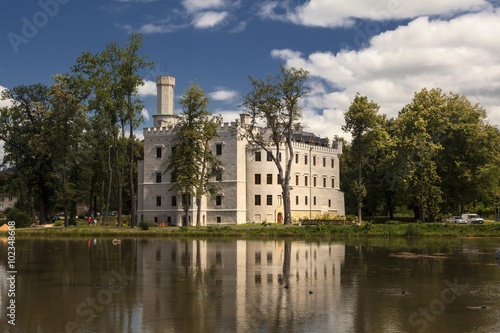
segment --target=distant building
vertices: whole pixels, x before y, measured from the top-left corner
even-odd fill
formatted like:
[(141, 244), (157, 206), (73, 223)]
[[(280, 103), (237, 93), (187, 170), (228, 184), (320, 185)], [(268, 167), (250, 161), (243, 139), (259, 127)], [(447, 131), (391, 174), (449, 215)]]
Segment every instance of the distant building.
[[(283, 203), (281, 186), (278, 182), (278, 172), (276, 166), (263, 151), (249, 153), (246, 149), (249, 143), (236, 137), (235, 130), (238, 123), (223, 123), (219, 130), (219, 137), (212, 142), (213, 150), (222, 163), (223, 171), (219, 192), (213, 197), (203, 197), (201, 206), (201, 225), (224, 224), (259, 223), (264, 221), (283, 223)], [(175, 85), (175, 78), (170, 76), (157, 76), (158, 100), (157, 113), (154, 117), (154, 127), (144, 129), (144, 160), (138, 163), (138, 222), (143, 221), (176, 225), (192, 225), (196, 223), (196, 208), (193, 199), (187, 221), (183, 221), (184, 215), (180, 196), (173, 191), (170, 174), (165, 171), (168, 157), (171, 152), (171, 144), (175, 134), (173, 90)], [(344, 203), (344, 194), (340, 190), (339, 157), (342, 153), (342, 146), (340, 142), (329, 147), (327, 140), (306, 132), (294, 132), (294, 154), (290, 184), (291, 190), (291, 205), (292, 219), (296, 220), (302, 217), (317, 217), (327, 214), (331, 216), (345, 216)], [(240, 122), (245, 123), (246, 119), (242, 114)], [(266, 132), (266, 128), (261, 128), (262, 133)], [(288, 158), (284, 155), (283, 162)]]
[(0, 194), (0, 212), (2, 212), (6, 210), (8, 208), (14, 208), (14, 206), (16, 203), (18, 199), (17, 196), (14, 196), (6, 194)]

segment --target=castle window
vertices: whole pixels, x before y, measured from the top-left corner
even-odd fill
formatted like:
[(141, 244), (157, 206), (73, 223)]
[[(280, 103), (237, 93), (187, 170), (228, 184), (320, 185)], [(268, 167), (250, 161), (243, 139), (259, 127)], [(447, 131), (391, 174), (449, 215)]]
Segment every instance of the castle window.
[(156, 147), (156, 156), (157, 158), (161, 158), (162, 156), (162, 148), (160, 147)]
[(298, 164), (299, 162), (299, 155), (297, 154), (295, 154), (295, 163)]
[(253, 200), (255, 200), (255, 204), (256, 206), (260, 206), (261, 204), (261, 195), (255, 195), (255, 199)]
[(222, 202), (222, 195), (217, 195), (215, 199), (216, 206), (221, 206)]
[(273, 180), (273, 174), (267, 174), (267, 184), (271, 184), (273, 183), (272, 178)]
[(272, 206), (272, 200), (273, 202), (272, 197), (272, 195), (267, 195), (266, 198), (266, 203), (268, 206)]
[(299, 196), (296, 196), (296, 205), (300, 204), (299, 203)]
[(323, 167), (326, 167), (326, 159), (327, 158), (323, 157)]
[(331, 160), (331, 168), (334, 168), (335, 164), (333, 157)]
[(313, 166), (316, 166), (316, 156), (313, 156)]
[(316, 206), (316, 196), (314, 196), (313, 199), (313, 205)]
[(156, 175), (156, 183), (161, 183), (162, 179), (162, 176), (160, 172), (157, 172)]
[(171, 199), (171, 206), (176, 207), (177, 205), (177, 196), (172, 196)]
[(304, 184), (305, 182), (304, 186), (308, 186), (308, 176), (305, 176), (304, 179)]
[(156, 199), (156, 205), (157, 207), (161, 206), (161, 196), (157, 196)]
[(325, 178), (323, 178), (323, 187), (326, 188), (326, 183), (327, 179)]
[(308, 163), (308, 155), (304, 155), (304, 164), (307, 165)]
[(335, 188), (335, 180), (333, 177), (331, 180), (331, 187), (334, 188)]
[(295, 185), (298, 186), (299, 184), (299, 175), (296, 175), (295, 178)]
[(329, 199), (328, 202), (328, 207), (331, 207), (331, 199)]
[(317, 177), (313, 177), (313, 187), (316, 187), (317, 185)]
[(277, 174), (277, 184), (281, 185), (282, 183), (282, 181), (279, 174)]
[(217, 216), (216, 218), (216, 222), (219, 223), (223, 222), (222, 221), (222, 220), (221, 216)]
[(272, 161), (272, 153), (268, 152), (267, 153), (267, 161)]
[(308, 205), (308, 196), (305, 196), (305, 205)]
[(262, 152), (259, 151), (255, 152), (255, 161), (261, 161), (261, 153)]
[(261, 174), (255, 174), (255, 184), (257, 185), (261, 184)]
[(222, 155), (222, 144), (216, 144), (216, 155)]

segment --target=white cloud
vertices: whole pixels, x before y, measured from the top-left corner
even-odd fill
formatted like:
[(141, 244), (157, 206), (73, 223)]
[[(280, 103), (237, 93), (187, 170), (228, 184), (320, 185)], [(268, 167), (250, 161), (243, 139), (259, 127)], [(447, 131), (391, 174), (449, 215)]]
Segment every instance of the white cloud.
[(139, 96), (143, 97), (150, 96), (156, 96), (157, 94), (157, 88), (156, 83), (155, 81), (145, 80), (144, 79), (144, 84), (138, 87), (138, 92)]
[(145, 108), (143, 108), (141, 112), (141, 114), (146, 121), (150, 119), (150, 115), (147, 109)]
[(186, 10), (191, 13), (210, 9), (221, 8), (225, 5), (225, 1), (223, 0), (183, 0), (182, 3)]
[(151, 23), (150, 23), (142, 25), (139, 29), (138, 32), (145, 34), (164, 33), (172, 32), (176, 31), (180, 27), (173, 25), (157, 24)]
[(485, 0), (449, 0), (431, 1), (397, 0), (310, 0), (305, 3), (294, 8), (290, 8), (287, 1), (270, 1), (264, 2), (261, 6), (260, 13), (261, 17), (277, 20), (287, 21), (306, 26), (333, 27), (351, 26), (356, 19), (366, 19), (378, 21), (382, 21), (392, 19), (410, 19), (425, 15), (434, 16), (446, 16), (459, 13), (484, 10), (491, 7), (490, 3)]
[(238, 96), (238, 93), (235, 91), (222, 88), (220, 89), (215, 91), (208, 94), (210, 98), (216, 101), (220, 101), (231, 102), (235, 100)]
[[(3, 107), (12, 105), (12, 104), (11, 100), (1, 100), (1, 97), (0, 99), (0, 107)], [(7, 88), (4, 87), (0, 85), (0, 93), (1, 95), (2, 91), (6, 90)]]
[(195, 28), (201, 29), (212, 28), (218, 25), (224, 21), (228, 15), (228, 12), (224, 11), (222, 12), (209, 11), (205, 12), (201, 12), (194, 14), (193, 18), (192, 23)]
[[(335, 54), (328, 52), (316, 52), (307, 56), (289, 49), (275, 50), (271, 53), (273, 57), (284, 60), (286, 65), (308, 70), (313, 80), (313, 91), (304, 101), (304, 112), (306, 123), (320, 135), (333, 136), (327, 133), (341, 134), (340, 127), (343, 121), (342, 113), (346, 110), (357, 92), (373, 100), (381, 106), (380, 112), (395, 118), (404, 105), (410, 102), (415, 92), (425, 87), (429, 89), (439, 87), (445, 92), (452, 92), (467, 96), (474, 103), (480, 103), (487, 111), (490, 122), (495, 125), (500, 125), (500, 45), (496, 40), (496, 32), (500, 30), (500, 13), (492, 12), (482, 12), (459, 16), (449, 20), (431, 20), (426, 17), (419, 18), (392, 31), (387, 31), (370, 39), (366, 48), (359, 50), (343, 50)], [(324, 128), (329, 121), (334, 120), (334, 128)], [(315, 110), (324, 110), (318, 115), (311, 113)]]

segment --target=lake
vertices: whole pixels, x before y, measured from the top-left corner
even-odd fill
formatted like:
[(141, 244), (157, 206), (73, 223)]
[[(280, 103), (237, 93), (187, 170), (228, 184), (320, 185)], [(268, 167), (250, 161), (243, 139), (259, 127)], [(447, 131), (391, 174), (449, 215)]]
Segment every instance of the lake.
[[(90, 239), (17, 239), (15, 297), (9, 297), (7, 246), (4, 239), (0, 244), (2, 256), (0, 260), (0, 332), (147, 332), (393, 332), (500, 332), (500, 268), (495, 258), (495, 250), (500, 247), (500, 239), (370, 239), (341, 241), (237, 240), (123, 239), (119, 242), (104, 238)], [(15, 326), (8, 324), (8, 305), (11, 298), (15, 299)]]

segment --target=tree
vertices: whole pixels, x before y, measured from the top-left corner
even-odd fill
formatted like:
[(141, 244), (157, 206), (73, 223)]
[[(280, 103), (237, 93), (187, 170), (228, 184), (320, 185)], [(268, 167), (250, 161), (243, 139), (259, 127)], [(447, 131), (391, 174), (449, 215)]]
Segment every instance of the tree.
[(352, 140), (350, 151), (355, 161), (358, 175), (356, 182), (351, 184), (354, 193), (357, 199), (358, 213), (358, 221), (362, 222), (362, 211), (363, 201), (366, 195), (366, 188), (363, 179), (363, 165), (374, 155), (374, 151), (380, 146), (380, 142), (387, 138), (386, 132), (383, 129), (384, 117), (378, 114), (379, 106), (372, 101), (368, 101), (368, 97), (357, 94), (356, 95), (348, 110), (344, 114), (346, 124), (342, 126), (342, 130), (351, 134)]
[(441, 127), (429, 126), (433, 123), (432, 118), (443, 119), (438, 116), (443, 106), (444, 100), (440, 90), (434, 90), (428, 91), (424, 88), (421, 92), (416, 93), (412, 101), (402, 109), (395, 123), (395, 135), (397, 154), (397, 159), (399, 168), (398, 181), (401, 194), (406, 198), (413, 201), (415, 209), (415, 217), (423, 222), (427, 220), (429, 214), (431, 221), (439, 210), (439, 205), (442, 201), (441, 179), (437, 171), (437, 158), (442, 149), (442, 145), (436, 139), (440, 134)]
[(85, 107), (82, 104), (82, 98), (80, 94), (79, 88), (75, 81), (68, 75), (56, 75), (54, 84), (49, 92), (51, 107), (47, 112), (47, 125), (42, 129), (42, 134), (54, 149), (52, 154), (55, 175), (60, 180), (55, 192), (57, 204), (64, 208), (65, 218), (65, 226), (68, 226), (68, 217), (76, 218), (76, 204), (83, 199), (79, 191), (78, 183), (83, 173), (81, 169), (86, 169), (85, 156), (89, 149), (88, 131), (89, 125)]
[(134, 153), (134, 131), (142, 121), (141, 112), (143, 108), (142, 102), (136, 97), (138, 87), (144, 83), (141, 77), (137, 72), (142, 69), (152, 68), (153, 62), (147, 62), (145, 56), (139, 54), (139, 50), (141, 49), (143, 40), (141, 35), (133, 33), (130, 38), (129, 42), (126, 47), (121, 52), (122, 63), (121, 70), (121, 81), (126, 100), (126, 119), (128, 123), (129, 133), (129, 180), (131, 204), (130, 207), (130, 224), (133, 228), (136, 224), (135, 198), (134, 177), (134, 168), (135, 164)]
[(14, 166), (19, 176), (20, 194), (19, 203), (22, 209), (30, 213), (33, 220), (35, 219), (36, 206), (38, 206), (41, 224), (45, 223), (47, 214), (53, 205), (55, 179), (53, 170), (52, 147), (46, 137), (42, 135), (46, 122), (47, 111), (50, 107), (49, 96), (49, 87), (41, 84), (28, 85), (30, 86), (21, 85), (2, 92), (2, 99), (12, 100), (12, 106), (2, 108), (0, 115), (0, 139), (4, 140), (4, 163)]
[[(125, 167), (128, 163), (129, 173), (131, 226), (134, 227), (136, 222), (135, 214), (134, 161), (134, 131), (142, 121), (141, 112), (143, 108), (142, 102), (137, 98), (137, 88), (144, 83), (142, 79), (138, 74), (140, 70), (150, 68), (153, 64), (146, 61), (146, 56), (138, 54), (142, 44), (142, 36), (133, 33), (124, 49), (116, 42), (109, 43), (103, 52), (93, 55), (85, 51), (77, 60), (77, 64), (72, 68), (73, 72), (83, 84), (87, 86), (90, 94), (88, 109), (93, 112), (93, 127), (102, 131), (95, 134), (99, 136), (105, 135), (106, 140), (98, 140), (102, 145), (96, 148), (96, 153), (107, 152), (109, 156), (105, 159), (109, 163), (104, 167), (109, 170), (108, 177), (108, 192), (104, 210), (109, 211), (111, 189), (113, 178), (113, 166), (116, 171), (118, 222), (118, 226), (122, 224), (123, 187), (125, 175)], [(129, 131), (128, 143), (124, 143), (126, 127)], [(106, 225), (106, 215), (101, 223)]]
[[(290, 180), (293, 157), (293, 130), (298, 125), (302, 115), (300, 101), (309, 91), (307, 84), (308, 72), (302, 69), (288, 68), (281, 66), (279, 75), (275, 76), (270, 75), (265, 81), (249, 77), (252, 88), (251, 92), (244, 96), (242, 105), (245, 109), (244, 113), (248, 121), (240, 123), (239, 132), (240, 136), (248, 141), (250, 150), (264, 150), (271, 157), (277, 168), (282, 191), (284, 211), (284, 224), (291, 224)], [(281, 149), (285, 151), (283, 163), (279, 157)], [(265, 123), (266, 129), (259, 128), (259, 123)]]
[(201, 87), (196, 83), (192, 83), (184, 93), (179, 102), (183, 107), (183, 112), (177, 118), (175, 129), (175, 137), (172, 143), (172, 152), (168, 159), (167, 168), (174, 180), (174, 188), (182, 198), (182, 203), (187, 223), (187, 215), (190, 205), (190, 198), (194, 198), (197, 208), (196, 226), (200, 225), (202, 197), (207, 194), (214, 195), (219, 189), (213, 178), (221, 172), (220, 162), (214, 154), (210, 142), (218, 136), (218, 128), (221, 123), (221, 117), (212, 115), (207, 109), (209, 101)]

